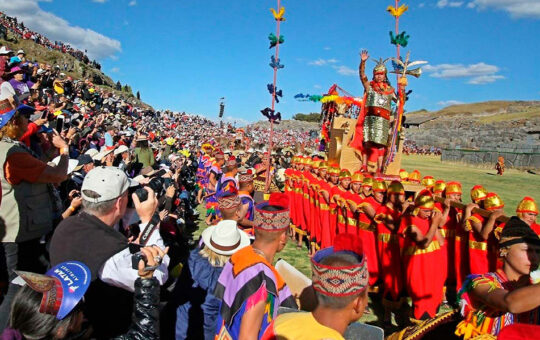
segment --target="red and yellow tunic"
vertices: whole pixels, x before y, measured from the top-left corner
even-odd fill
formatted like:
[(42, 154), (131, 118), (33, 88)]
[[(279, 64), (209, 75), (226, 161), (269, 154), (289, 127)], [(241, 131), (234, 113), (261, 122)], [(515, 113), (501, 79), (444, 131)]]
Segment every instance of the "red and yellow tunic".
[(321, 230), (320, 221), (320, 209), (319, 196), (320, 180), (314, 176), (313, 177), (311, 182), (310, 201), (312, 210), (311, 211), (311, 238), (312, 242), (320, 244), (320, 238), (321, 238), (320, 234)]
[(540, 224), (533, 223), (531, 226), (531, 227), (536, 234), (540, 236)]
[(338, 213), (339, 208), (337, 203), (336, 198), (338, 198), (340, 189), (337, 185), (330, 184), (331, 188), (330, 193), (329, 219), (329, 232), (331, 240), (331, 244), (333, 245), (333, 240), (335, 236), (337, 231)]
[[(376, 246), (376, 223), (371, 219), (360, 209), (358, 220), (358, 234), (363, 242), (363, 249), (364, 253), (367, 257), (369, 276), (369, 285), (372, 286), (378, 281), (379, 275), (379, 264)], [(361, 207), (371, 206), (376, 212), (381, 205), (381, 204), (375, 200), (371, 195), (362, 201)]]
[(346, 218), (347, 226), (347, 233), (358, 235), (358, 215), (355, 211), (361, 204), (364, 198), (362, 194), (357, 194), (351, 191), (349, 191), (344, 197), (347, 203), (346, 205), (347, 219)]
[(417, 216), (411, 215), (407, 215), (402, 218), (400, 226), (400, 233), (405, 237), (402, 255), (404, 265), (405, 279), (405, 286), (409, 295), (412, 300), (414, 318), (419, 319), (431, 318), (435, 316), (443, 296), (443, 288), (446, 271), (438, 270), (443, 256), (439, 242), (434, 239), (426, 248), (422, 248), (416, 244), (416, 242), (407, 236), (409, 229), (416, 226), (423, 235), (426, 235), (430, 227), (431, 219), (423, 219)]
[(337, 233), (347, 233), (347, 214), (346, 210), (347, 206), (346, 199), (348, 195), (348, 191), (345, 190), (340, 186), (338, 184), (336, 194), (334, 198), (337, 204)]
[(465, 228), (469, 233), (469, 239), (468, 243), (469, 247), (469, 268), (471, 274), (481, 274), (496, 270), (496, 265), (497, 259), (496, 252), (490, 251), (490, 243), (495, 242), (490, 240), (493, 236), (493, 233), (490, 234), (490, 238), (488, 240), (484, 240), (474, 229), (471, 222), (479, 223), (483, 225), (486, 223), (486, 219), (478, 214), (474, 214), (465, 222)]
[(330, 231), (330, 206), (322, 194), (322, 192), (326, 192), (330, 195), (331, 189), (331, 185), (327, 182), (321, 179), (319, 183), (320, 184), (319, 205), (320, 216), (319, 214), (320, 221), (320, 244), (322, 249), (332, 246), (332, 237)]
[(375, 220), (377, 224), (377, 247), (380, 271), (379, 275), (383, 284), (383, 303), (390, 301), (397, 302), (403, 287), (403, 271), (400, 251), (398, 230), (391, 231), (386, 224), (387, 220), (391, 221), (398, 229), (401, 217), (401, 212), (392, 208), (389, 204), (379, 207), (376, 213)]

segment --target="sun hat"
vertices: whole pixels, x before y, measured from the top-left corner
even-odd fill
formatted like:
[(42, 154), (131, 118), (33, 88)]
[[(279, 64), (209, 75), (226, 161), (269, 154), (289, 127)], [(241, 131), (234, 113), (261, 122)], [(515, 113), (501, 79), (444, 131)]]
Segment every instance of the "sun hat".
[(129, 148), (128, 147), (124, 145), (120, 145), (117, 149), (114, 150), (114, 154), (115, 156), (123, 153), (129, 151)]
[(114, 151), (114, 148), (108, 149), (106, 147), (102, 147), (101, 151), (93, 156), (92, 158), (97, 161), (101, 161), (104, 158), (109, 154)]
[(250, 245), (249, 237), (246, 233), (239, 230), (236, 221), (230, 220), (224, 220), (219, 222), (214, 226), (209, 227), (203, 231), (201, 237), (206, 247), (207, 247), (216, 253), (222, 255), (231, 255), (240, 249)]
[(90, 270), (84, 263), (76, 261), (69, 261), (60, 263), (47, 271), (45, 275), (21, 271), (14, 271), (18, 276), (25, 281), (28, 286), (35, 291), (43, 294), (40, 307), (39, 312), (56, 316), (57, 319), (61, 320), (67, 316), (77, 305), (83, 297), (89, 286), (91, 281), (91, 274)]
[(2, 46), (0, 49), (0, 55), (7, 55), (11, 53), (13, 52), (7, 48), (5, 47), (7, 46)]
[(93, 169), (86, 175), (82, 185), (81, 192), (83, 199), (89, 202), (97, 203), (112, 200), (119, 197), (131, 186), (137, 186), (138, 183), (128, 178), (126, 174), (121, 170), (115, 167), (109, 167), (101, 166)]
[[(76, 159), (69, 159), (68, 164), (67, 174), (69, 175), (70, 174), (74, 171), (78, 165), (79, 161)], [(61, 159), (59, 158), (62, 156), (57, 156), (52, 161), (57, 167)]]
[(89, 157), (93, 157), (99, 153), (99, 151), (95, 149), (90, 149), (86, 151), (85, 154), (91, 156)]
[(25, 54), (24, 50), (21, 49), (17, 51), (17, 55), (20, 54), (26, 55), (26, 52)]

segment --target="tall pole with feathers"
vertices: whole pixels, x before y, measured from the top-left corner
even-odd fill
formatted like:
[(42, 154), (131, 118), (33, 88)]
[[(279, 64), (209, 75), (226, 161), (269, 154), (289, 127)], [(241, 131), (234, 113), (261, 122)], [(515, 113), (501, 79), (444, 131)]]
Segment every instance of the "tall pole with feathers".
[(270, 42), (270, 48), (275, 47), (275, 54), (271, 57), (271, 61), (270, 65), (273, 69), (273, 83), (271, 87), (269, 83), (268, 89), (272, 97), (271, 108), (267, 108), (261, 111), (269, 120), (270, 124), (270, 135), (266, 159), (267, 163), (266, 166), (266, 170), (265, 193), (269, 193), (271, 180), (271, 158), (273, 146), (274, 128), (274, 122), (281, 120), (281, 114), (275, 112), (275, 104), (280, 101), (277, 96), (281, 96), (283, 94), (277, 88), (277, 74), (279, 69), (284, 67), (280, 64), (279, 53), (280, 46), (284, 41), (283, 37), (280, 34), (280, 25), (282, 21), (285, 21), (284, 14), (286, 8), (281, 6), (281, 0), (277, 0), (277, 9), (270, 9), (276, 22), (276, 35), (270, 34), (269, 38)]

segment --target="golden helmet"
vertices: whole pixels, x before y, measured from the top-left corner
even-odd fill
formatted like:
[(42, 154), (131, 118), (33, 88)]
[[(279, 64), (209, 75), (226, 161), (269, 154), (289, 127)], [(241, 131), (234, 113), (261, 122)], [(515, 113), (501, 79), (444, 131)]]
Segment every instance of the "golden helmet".
[(374, 181), (373, 177), (369, 176), (365, 176), (362, 182), (362, 186), (368, 187), (372, 187), (374, 182)]
[(389, 185), (387, 189), (387, 193), (390, 194), (396, 194), (400, 195), (401, 194), (405, 194), (405, 191), (403, 185), (398, 181), (392, 181)]
[(502, 200), (496, 193), (491, 192), (486, 195), (484, 202), (484, 208), (487, 210), (495, 210), (504, 208), (504, 203)]
[(539, 211), (538, 206), (534, 199), (530, 197), (524, 197), (517, 206), (516, 213), (520, 214), (525, 213), (530, 213), (537, 214), (538, 216)]
[(340, 180), (347, 179), (351, 179), (351, 175), (349, 171), (350, 170), (344, 169), (342, 170), (341, 171), (339, 175), (340, 179)]
[(351, 179), (351, 183), (358, 182), (362, 182), (364, 178), (363, 174), (359, 171), (357, 171), (352, 175)]
[(321, 162), (320, 160), (316, 160), (312, 162), (312, 167), (315, 169), (319, 169), (320, 167)]
[(399, 173), (399, 175), (402, 181), (406, 181), (408, 180), (409, 174), (406, 170), (402, 169), (401, 169)]
[(471, 200), (475, 203), (477, 203), (485, 199), (488, 192), (487, 191), (484, 187), (480, 185), (475, 185), (471, 190), (471, 194), (470, 192), (471, 198)]
[(313, 160), (311, 158), (307, 157), (306, 157), (304, 161), (304, 165), (310, 167), (312, 166), (313, 162)]
[(296, 155), (295, 157), (294, 155), (291, 160), (291, 165), (296, 163), (297, 159)]
[(421, 184), (422, 183), (425, 187), (430, 188), (434, 186), (435, 182), (434, 178), (431, 176), (425, 176), (422, 180)]
[(410, 182), (413, 182), (420, 183), (421, 174), (420, 173), (418, 170), (415, 170), (409, 174), (408, 178)]
[(460, 182), (451, 181), (453, 182), (447, 182), (445, 189), (445, 193), (446, 195), (453, 194), (462, 194), (462, 187)]
[(328, 163), (325, 161), (321, 161), (319, 165), (319, 169), (321, 170), (323, 169), (327, 170), (328, 168)]
[(428, 190), (422, 190), (422, 191), (418, 193), (415, 199), (415, 207), (418, 209), (432, 210), (434, 207), (435, 202), (431, 194)]
[(375, 192), (386, 192), (387, 188), (386, 184), (384, 180), (380, 178), (378, 178), (374, 180), (372, 186), (372, 190)]
[(328, 174), (333, 175), (337, 174), (338, 176), (340, 172), (340, 169), (336, 167), (332, 166), (331, 165), (328, 169)]
[(434, 183), (433, 188), (433, 193), (441, 193), (444, 191), (446, 187), (446, 183), (442, 180), (438, 180)]

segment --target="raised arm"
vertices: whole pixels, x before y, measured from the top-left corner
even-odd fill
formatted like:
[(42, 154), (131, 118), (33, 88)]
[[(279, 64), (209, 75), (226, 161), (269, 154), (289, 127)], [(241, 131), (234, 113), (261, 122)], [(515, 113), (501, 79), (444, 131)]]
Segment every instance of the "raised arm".
[(364, 87), (364, 90), (367, 91), (370, 87), (368, 78), (365, 74), (365, 68), (366, 62), (369, 57), (368, 51), (367, 50), (363, 50), (360, 55), (361, 55), (361, 62), (359, 68), (359, 73), (360, 79)]

